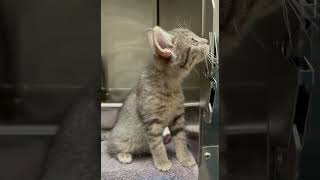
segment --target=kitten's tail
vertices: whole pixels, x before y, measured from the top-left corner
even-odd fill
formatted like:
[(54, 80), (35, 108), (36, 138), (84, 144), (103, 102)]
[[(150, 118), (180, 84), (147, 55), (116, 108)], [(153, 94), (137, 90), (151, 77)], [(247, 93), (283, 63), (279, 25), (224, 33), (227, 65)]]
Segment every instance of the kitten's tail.
[(117, 146), (114, 141), (114, 136), (112, 139), (111, 134), (110, 132), (107, 133), (105, 133), (104, 137), (104, 141), (106, 141), (106, 152), (110, 155), (112, 156), (118, 153), (119, 152), (119, 148), (118, 150)]

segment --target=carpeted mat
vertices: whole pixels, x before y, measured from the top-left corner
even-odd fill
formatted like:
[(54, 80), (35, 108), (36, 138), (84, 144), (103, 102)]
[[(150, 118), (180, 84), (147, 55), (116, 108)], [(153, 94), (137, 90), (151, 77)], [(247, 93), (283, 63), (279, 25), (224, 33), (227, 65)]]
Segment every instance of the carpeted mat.
[(106, 151), (107, 147), (106, 146), (106, 141), (101, 141), (101, 180), (198, 180), (198, 166), (196, 166), (189, 168), (184, 167), (179, 163), (175, 157), (174, 148), (172, 142), (166, 145), (169, 158), (173, 165), (171, 169), (167, 172), (162, 172), (156, 169), (153, 164), (152, 158), (150, 155), (136, 157), (134, 155), (132, 164), (122, 164), (118, 162), (115, 158), (111, 157)]

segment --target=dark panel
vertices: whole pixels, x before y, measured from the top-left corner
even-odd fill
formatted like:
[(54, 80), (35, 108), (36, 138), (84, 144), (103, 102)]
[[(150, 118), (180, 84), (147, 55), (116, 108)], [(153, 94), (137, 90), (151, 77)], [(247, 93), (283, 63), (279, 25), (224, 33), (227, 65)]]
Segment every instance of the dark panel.
[[(303, 147), (301, 155), (300, 171), (299, 176), (299, 180), (319, 179), (320, 177), (319, 171), (317, 165), (320, 160), (319, 151), (320, 153), (320, 130), (319, 132), (320, 126), (320, 113), (319, 109), (320, 105), (320, 49), (320, 34), (316, 27), (312, 27), (312, 37), (310, 45), (310, 62), (314, 69), (314, 83), (311, 89), (311, 100), (307, 122), (304, 132)], [(319, 17), (315, 18), (318, 26), (320, 25)]]
[[(288, 41), (288, 30), (285, 23), (281, 1), (252, 1), (252, 6), (245, 6), (247, 1), (234, 1), (230, 4), (227, 2), (220, 4), (220, 26), (220, 112), (221, 129), (220, 140), (222, 146), (220, 159), (223, 163), (220, 169), (222, 173), (221, 179), (235, 180), (236, 179), (257, 180), (255, 179), (263, 180), (272, 179), (275, 171), (274, 166), (278, 148), (289, 143), (291, 132), (294, 112), (296, 83), (297, 79), (295, 67), (289, 61), (282, 50), (282, 44)], [(293, 20), (290, 27), (296, 31), (296, 22)], [(292, 13), (288, 13), (292, 20)]]
[[(21, 179), (32, 180), (40, 179), (46, 166), (50, 166), (46, 163), (48, 151), (51, 144), (59, 150), (51, 153), (63, 159), (58, 165), (51, 165), (49, 170), (54, 172), (62, 163), (77, 170), (71, 171), (66, 168), (54, 179), (94, 179), (93, 176), (100, 178), (97, 171), (99, 151), (99, 120), (100, 114), (97, 94), (100, 86), (100, 0), (79, 0), (61, 1), (39, 0), (20, 1), (16, 0), (0, 0), (0, 160), (0, 180), (17, 180)], [(52, 144), (52, 139), (59, 127), (58, 137)], [(61, 151), (69, 155), (60, 157)], [(80, 169), (86, 166), (91, 168)], [(72, 111), (73, 106), (77, 110)], [(73, 144), (67, 146), (67, 142)], [(56, 124), (55, 126), (47, 124)]]
[(11, 122), (37, 122), (46, 123), (56, 121), (54, 118), (64, 113), (65, 108), (69, 107), (73, 101), (77, 98), (77, 93), (85, 86), (91, 83), (93, 88), (98, 82), (100, 68), (100, 7), (100, 1), (83, 0), (79, 1), (74, 0), (68, 1), (51, 1), (47, 0), (17, 1), (2, 0), (0, 6), (2, 14), (1, 19), (1, 25), (5, 27), (2, 32), (5, 36), (5, 40), (1, 42), (6, 50), (1, 55), (2, 58), (1, 63), (6, 63), (5, 68), (7, 77), (6, 84), (1, 84), (1, 90), (13, 94), (10, 103), (15, 116), (9, 117)]
[(0, 157), (1, 161), (0, 166), (1, 171), (0, 175), (0, 179), (5, 180), (20, 180), (18, 179), (32, 180), (39, 179), (43, 172), (42, 172), (48, 152), (48, 148), (51, 141), (51, 137), (41, 136), (0, 136)]

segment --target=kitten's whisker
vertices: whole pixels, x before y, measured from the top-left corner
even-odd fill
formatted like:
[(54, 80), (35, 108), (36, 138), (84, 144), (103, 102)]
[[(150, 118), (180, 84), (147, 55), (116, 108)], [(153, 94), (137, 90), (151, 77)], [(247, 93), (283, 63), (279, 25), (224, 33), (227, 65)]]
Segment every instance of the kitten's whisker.
[(199, 76), (200, 78), (200, 73), (194, 68), (191, 70), (194, 71), (198, 78)]
[[(301, 4), (302, 3), (296, 2), (293, 0), (287, 0), (289, 5), (290, 5), (293, 10), (294, 10), (297, 17), (298, 19), (299, 17), (299, 21), (301, 24), (300, 20), (300, 18), (302, 22), (304, 20), (302, 20), (303, 18), (303, 14), (305, 18), (318, 30), (319, 27), (318, 26), (314, 21), (312, 17), (313, 16), (309, 14), (308, 11), (304, 10)], [(299, 11), (299, 13), (295, 11), (295, 10)]]
[(202, 53), (205, 58), (206, 59), (207, 59), (207, 55), (203, 50)]
[(237, 34), (240, 35), (242, 34), (240, 32), (238, 26), (236, 22), (236, 19), (233, 19), (233, 22), (232, 22), (234, 26), (234, 28)]
[(178, 28), (179, 26), (177, 20), (176, 19), (176, 24)]
[(206, 73), (208, 75), (210, 74), (208, 74), (210, 71), (208, 63), (208, 59), (209, 53), (207, 55), (203, 50), (202, 52), (205, 57)]
[(191, 17), (189, 17), (189, 24), (188, 29), (192, 28), (191, 27)]
[(184, 18), (183, 20), (185, 28), (186, 29), (187, 29), (186, 22)]
[(176, 16), (179, 29), (180, 28), (182, 28), (182, 26), (180, 22), (179, 17)]
[(304, 10), (301, 4), (302, 3), (297, 2), (293, 0), (289, 0), (290, 3), (294, 4), (294, 5), (298, 10), (299, 12), (300, 10), (300, 14), (304, 14), (309, 21), (317, 28), (318, 28), (318, 27), (314, 21), (313, 20), (312, 15), (308, 14), (308, 11)]
[[(291, 8), (295, 14), (298, 19), (301, 25), (302, 24), (304, 23), (302, 18), (297, 11), (295, 7), (295, 4), (294, 6), (290, 0), (287, 1), (290, 3), (288, 3), (291, 7)], [(308, 34), (305, 28), (302, 28), (306, 35), (306, 36), (308, 39), (309, 41), (311, 39)]]
[(176, 24), (179, 28), (178, 18), (176, 15)]
[(283, 13), (286, 26), (288, 32), (289, 42), (290, 47), (294, 47), (292, 45), (292, 35), (291, 30), (290, 23), (288, 15), (288, 11), (286, 1), (284, 0), (282, 0), (283, 6)]

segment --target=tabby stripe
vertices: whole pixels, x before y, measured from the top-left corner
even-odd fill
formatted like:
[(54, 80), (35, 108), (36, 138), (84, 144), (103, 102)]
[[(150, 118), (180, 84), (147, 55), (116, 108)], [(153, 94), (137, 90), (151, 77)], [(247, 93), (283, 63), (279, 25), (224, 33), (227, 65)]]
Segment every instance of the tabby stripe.
[(172, 123), (173, 125), (176, 124), (177, 120), (179, 120), (183, 115), (184, 117), (184, 113), (183, 113), (179, 115), (175, 117), (175, 118)]
[[(162, 142), (163, 144), (162, 137), (160, 141), (159, 139), (157, 142), (150, 143), (151, 147), (149, 148), (154, 149), (156, 149), (157, 146), (158, 148), (159, 144), (160, 146)], [(157, 140), (157, 139), (156, 138), (156, 140)]]
[(186, 59), (185, 63), (186, 62), (184, 65), (188, 62), (189, 55), (191, 50), (191, 47), (188, 47), (187, 51), (187, 55)]
[(191, 47), (188, 47), (186, 55), (186, 58), (182, 60), (184, 60), (182, 65), (179, 67), (183, 67), (184, 68), (188, 62), (189, 55), (190, 53)]
[(183, 127), (179, 127), (179, 128), (174, 129), (171, 131), (171, 135), (174, 136), (175, 136), (180, 132), (184, 130), (184, 128)]
[(147, 129), (150, 125), (151, 126), (155, 124), (162, 124), (162, 121), (160, 119), (154, 118), (156, 119), (153, 119), (149, 121), (148, 121), (144, 123), (148, 126)]
[(162, 136), (162, 133), (158, 133), (154, 132), (156, 133), (152, 132), (148, 132), (148, 135), (153, 137), (157, 137)]

